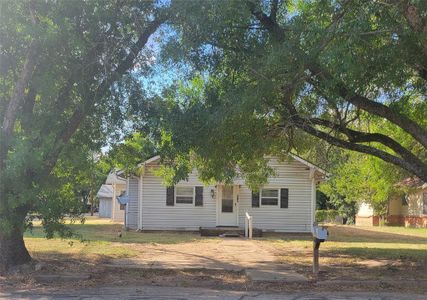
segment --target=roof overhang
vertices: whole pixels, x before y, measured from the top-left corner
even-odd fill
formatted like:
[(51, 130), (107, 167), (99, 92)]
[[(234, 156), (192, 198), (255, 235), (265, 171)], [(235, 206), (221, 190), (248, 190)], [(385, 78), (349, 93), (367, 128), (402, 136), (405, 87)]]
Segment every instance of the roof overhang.
[[(327, 172), (327, 171), (312, 163), (306, 160), (295, 154), (289, 153), (288, 154), (288, 155), (297, 161), (305, 165), (315, 172), (320, 173), (321, 177), (326, 178), (330, 176), (331, 174)], [(147, 165), (157, 161), (161, 159), (160, 155), (156, 155), (139, 164), (138, 165), (139, 168), (143, 168)], [(125, 178), (121, 176), (124, 172), (121, 170), (116, 173), (119, 177), (123, 178)], [(314, 172), (313, 174), (313, 178), (315, 176)]]

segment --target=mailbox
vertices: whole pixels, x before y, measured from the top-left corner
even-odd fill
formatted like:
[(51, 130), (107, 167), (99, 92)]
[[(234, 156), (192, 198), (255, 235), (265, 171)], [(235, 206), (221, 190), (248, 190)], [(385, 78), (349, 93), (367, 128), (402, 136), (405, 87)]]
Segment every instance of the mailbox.
[(312, 229), (313, 239), (313, 273), (314, 273), (316, 277), (319, 271), (319, 250), (321, 242), (324, 242), (328, 237), (328, 230), (324, 227), (319, 227), (316, 222), (313, 225), (313, 231)]
[(313, 226), (313, 237), (319, 242), (323, 242), (327, 239), (329, 234), (327, 229), (323, 227), (315, 226)]

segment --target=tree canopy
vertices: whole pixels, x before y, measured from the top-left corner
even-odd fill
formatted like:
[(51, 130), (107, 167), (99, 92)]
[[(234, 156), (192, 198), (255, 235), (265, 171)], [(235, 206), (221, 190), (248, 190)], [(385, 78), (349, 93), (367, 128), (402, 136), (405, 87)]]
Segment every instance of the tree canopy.
[[(252, 187), (262, 185), (271, 171), (264, 160), (266, 155), (286, 156), (286, 152), (293, 151), (335, 168), (344, 157), (350, 160), (341, 173), (361, 186), (376, 191), (388, 191), (393, 176), (382, 182), (381, 172), (390, 166), (396, 176), (415, 175), (427, 182), (427, 111), (425, 97), (427, 74), (427, 2), (405, 0), (363, 1), (300, 1), (296, 0), (204, 1), (186, 0), (158, 1), (41, 1), (21, 0), (0, 3), (0, 249), (0, 269), (30, 260), (22, 238), (29, 216), (37, 215), (42, 221), (49, 236), (56, 230), (66, 235), (61, 222), (65, 215), (78, 215), (78, 189), (69, 183), (89, 176), (85, 167), (107, 142), (120, 140), (129, 132), (137, 131), (126, 143), (111, 147), (111, 160), (129, 171), (144, 156), (159, 152), (166, 165), (162, 172), (170, 183), (185, 178), (193, 167), (197, 167), (204, 181), (231, 181), (239, 172)], [(340, 151), (330, 163), (327, 145), (373, 156), (375, 160)], [(332, 185), (354, 198), (337, 179)], [(370, 185), (366, 178), (378, 181), (377, 187)], [(361, 181), (354, 174), (359, 174), (367, 180)], [(152, 87), (160, 79), (162, 86)]]
[(178, 175), (185, 174), (189, 168), (184, 161), (191, 161), (198, 166), (205, 179), (226, 179), (232, 177), (235, 164), (248, 173), (267, 174), (262, 159), (265, 154), (278, 154), (291, 150), (302, 153), (311, 149), (318, 139), (338, 147), (370, 155), (401, 168), (408, 174), (415, 175), (427, 181), (426, 147), (427, 143), (425, 90), (426, 86), (425, 15), (427, 7), (424, 2), (402, 1), (328, 1), (316, 2), (271, 0), (267, 1), (255, 1), (171, 2), (177, 13), (171, 24), (175, 36), (162, 49), (163, 64), (170, 65), (183, 64), (195, 76), (165, 93), (154, 122), (163, 152), (165, 160), (175, 159), (172, 167)]

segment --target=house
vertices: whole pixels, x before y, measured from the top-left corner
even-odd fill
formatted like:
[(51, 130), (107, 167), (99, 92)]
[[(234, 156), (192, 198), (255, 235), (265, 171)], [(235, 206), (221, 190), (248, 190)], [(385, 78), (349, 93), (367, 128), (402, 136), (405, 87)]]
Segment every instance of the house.
[(117, 176), (115, 172), (111, 172), (108, 176), (105, 183), (101, 187), (97, 194), (99, 201), (99, 217), (110, 218), (114, 221), (120, 222), (124, 222), (125, 212), (125, 205), (121, 204), (120, 203), (117, 198), (121, 195), (126, 191), (126, 180), (123, 179)]
[(375, 215), (374, 211), (371, 205), (365, 202), (361, 202), (359, 206), (358, 211), (356, 214), (355, 219), (355, 225), (358, 226), (379, 226), (379, 216)]
[(112, 185), (103, 184), (97, 193), (97, 196), (99, 200), (99, 217), (104, 218), (111, 218), (112, 216), (112, 209), (113, 189)]
[(389, 203), (387, 220), (389, 225), (403, 225), (407, 227), (427, 227), (427, 184), (417, 178), (406, 178), (397, 184), (406, 191), (405, 194), (397, 194), (391, 197)]
[(155, 230), (198, 230), (202, 227), (209, 228), (224, 226), (243, 227), (247, 211), (253, 218), (253, 226), (264, 231), (291, 232), (310, 232), (314, 221), (316, 185), (325, 178), (326, 172), (320, 168), (292, 154), (289, 159), (281, 160), (275, 157), (269, 158), (268, 164), (276, 172), (258, 192), (251, 191), (241, 178), (236, 178), (232, 185), (225, 185), (220, 183), (205, 186), (198, 178), (197, 171), (193, 170), (187, 181), (182, 181), (172, 187), (166, 187), (162, 182), (162, 178), (155, 175), (160, 165), (160, 157), (156, 156), (142, 163), (140, 175), (127, 178), (128, 203), (126, 210), (127, 227), (132, 229)]
[[(398, 183), (397, 186), (406, 191), (405, 193), (400, 192), (393, 195), (389, 198), (386, 220), (386, 225), (413, 227), (427, 227), (427, 184), (416, 178), (406, 178)], [(362, 203), (356, 216), (356, 225), (367, 226), (379, 226), (379, 217), (375, 215), (372, 207), (365, 203)]]

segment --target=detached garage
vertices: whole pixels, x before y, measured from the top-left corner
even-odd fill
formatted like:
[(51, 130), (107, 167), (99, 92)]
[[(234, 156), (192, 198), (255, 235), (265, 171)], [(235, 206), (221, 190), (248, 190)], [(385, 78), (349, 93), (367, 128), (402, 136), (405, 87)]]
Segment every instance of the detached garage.
[(106, 218), (111, 218), (112, 216), (112, 207), (113, 203), (112, 202), (114, 193), (113, 188), (113, 186), (108, 184), (103, 184), (97, 194), (97, 196), (99, 200), (99, 217)]

